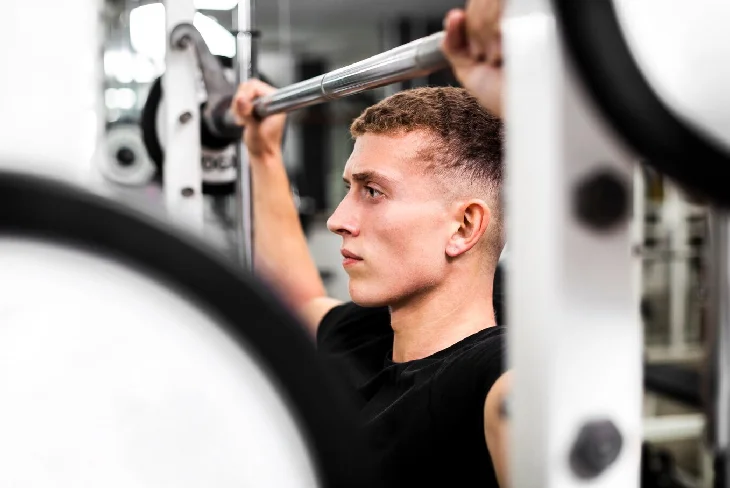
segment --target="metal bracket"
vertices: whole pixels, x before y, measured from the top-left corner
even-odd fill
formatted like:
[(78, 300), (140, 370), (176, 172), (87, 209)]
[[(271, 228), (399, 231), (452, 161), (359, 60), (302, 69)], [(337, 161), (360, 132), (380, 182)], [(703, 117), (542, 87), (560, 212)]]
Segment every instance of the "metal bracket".
[(203, 107), (202, 116), (203, 122), (211, 134), (222, 139), (227, 143), (231, 143), (240, 139), (242, 134), (242, 127), (233, 124), (226, 115), (237, 87), (226, 79), (223, 67), (218, 60), (210, 51), (201, 34), (193, 24), (187, 23), (180, 23), (170, 33), (170, 44), (178, 49), (185, 49), (189, 46), (192, 46), (196, 55), (207, 95), (207, 101)]

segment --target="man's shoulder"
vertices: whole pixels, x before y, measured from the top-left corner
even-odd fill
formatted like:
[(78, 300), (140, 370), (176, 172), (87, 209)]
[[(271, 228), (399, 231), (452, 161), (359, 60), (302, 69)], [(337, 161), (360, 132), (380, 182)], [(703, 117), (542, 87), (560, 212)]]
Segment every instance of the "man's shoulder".
[(331, 309), (323, 318), (318, 328), (317, 339), (318, 344), (327, 346), (340, 348), (366, 340), (373, 340), (385, 337), (392, 337), (392, 330), (390, 324), (390, 313), (388, 307), (363, 307), (351, 302), (346, 302)]
[(437, 375), (439, 379), (438, 384), (447, 383), (451, 388), (471, 390), (476, 387), (480, 396), (485, 395), (491, 386), (505, 370), (506, 362), (506, 328), (502, 326), (494, 326), (480, 331), (466, 339), (463, 346), (454, 350), (442, 365)]
[(506, 363), (506, 331), (504, 327), (495, 326), (483, 330), (469, 337), (464, 345), (448, 356), (432, 379), (430, 395), (430, 410), (434, 418), (438, 418), (452, 432), (470, 432), (469, 436), (483, 440), (484, 406), (488, 393), (505, 371)]
[(489, 362), (496, 358), (501, 358), (505, 352), (506, 342), (506, 327), (502, 326), (491, 326), (480, 331), (467, 338), (463, 347), (457, 349), (453, 357), (455, 364), (459, 364), (475, 362)]

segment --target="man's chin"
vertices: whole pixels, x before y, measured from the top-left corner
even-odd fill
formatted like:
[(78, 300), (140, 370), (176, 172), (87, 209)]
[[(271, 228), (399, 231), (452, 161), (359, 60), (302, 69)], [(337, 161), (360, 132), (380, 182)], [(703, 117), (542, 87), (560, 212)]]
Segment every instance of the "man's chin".
[(388, 303), (386, 301), (382, 300), (364, 298), (362, 299), (351, 297), (352, 302), (361, 307), (366, 308), (374, 308), (387, 307)]
[(351, 300), (356, 304), (362, 307), (371, 308), (388, 306), (386, 298), (376, 292), (377, 293), (370, 293), (367, 287), (363, 286), (363, 283), (351, 279), (349, 283), (349, 292)]

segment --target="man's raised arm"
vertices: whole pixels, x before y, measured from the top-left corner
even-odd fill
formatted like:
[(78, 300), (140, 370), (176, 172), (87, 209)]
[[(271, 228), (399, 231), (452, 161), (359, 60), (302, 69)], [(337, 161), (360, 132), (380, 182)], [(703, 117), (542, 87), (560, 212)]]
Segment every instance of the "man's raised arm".
[(244, 126), (244, 140), (250, 160), (252, 182), (253, 204), (254, 269), (257, 275), (270, 284), (279, 296), (303, 322), (314, 335), (323, 316), (339, 302), (328, 297), (322, 280), (309, 250), (306, 239), (292, 195), (281, 149), (286, 116), (282, 114), (270, 116), (258, 121), (253, 115), (253, 102), (255, 98), (271, 93), (274, 88), (258, 80), (252, 80), (241, 84), (232, 103), (232, 110), (238, 122)]

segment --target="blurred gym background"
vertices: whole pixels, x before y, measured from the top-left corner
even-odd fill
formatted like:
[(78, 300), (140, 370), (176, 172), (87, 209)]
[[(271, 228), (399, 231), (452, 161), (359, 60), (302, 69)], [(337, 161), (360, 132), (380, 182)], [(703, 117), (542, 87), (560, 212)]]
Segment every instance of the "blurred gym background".
[[(383, 0), (369, 2), (366, 9), (354, 1), (278, 0), (274, 2), (256, 2), (256, 18), (259, 74), (276, 86), (284, 86), (360, 60), (440, 30), (444, 13), (461, 3), (453, 0), (411, 0), (398, 2), (398, 8)], [(158, 178), (154, 175), (154, 163), (143, 142), (140, 127), (151, 87), (165, 71), (165, 8), (162, 3), (132, 0), (108, 0), (104, 20), (106, 44), (104, 52), (104, 103), (106, 107), (106, 164), (102, 164), (99, 182), (117, 197), (134, 202), (145, 198), (144, 209), (161, 203)], [(426, 79), (411, 80), (290, 114), (284, 148), (285, 160), (305, 228), (313, 244), (312, 248), (332, 294), (340, 298), (347, 298), (346, 277), (339, 264), (338, 239), (329, 236), (323, 223), (342, 197), (344, 189), (341, 179), (342, 170), (352, 147), (348, 124), (365, 107), (403, 88), (427, 84), (436, 85), (457, 84), (449, 72), (440, 72)], [(222, 58), (235, 56), (234, 17), (236, 0), (198, 0), (195, 25), (204, 37), (212, 53)], [(218, 198), (209, 198), (211, 239), (225, 248), (232, 249), (234, 233), (230, 232), (231, 205)]]

